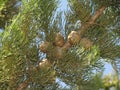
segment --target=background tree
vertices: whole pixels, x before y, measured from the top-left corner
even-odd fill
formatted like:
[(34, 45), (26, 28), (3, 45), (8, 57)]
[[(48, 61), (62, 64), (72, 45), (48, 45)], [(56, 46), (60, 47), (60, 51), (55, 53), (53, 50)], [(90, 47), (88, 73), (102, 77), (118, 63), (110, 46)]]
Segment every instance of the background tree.
[[(56, 90), (58, 87), (58, 83), (54, 81), (58, 78), (64, 82), (70, 87), (74, 87), (79, 90), (91, 90), (92, 85), (96, 86), (92, 88), (96, 89), (96, 90), (102, 87), (102, 83), (98, 77), (92, 72), (94, 71), (98, 73), (103, 71), (103, 63), (104, 65), (103, 59), (106, 61), (112, 63), (117, 69), (115, 61), (118, 61), (120, 57), (120, 48), (119, 44), (120, 40), (119, 29), (119, 1), (112, 1), (104, 0), (106, 1), (93, 0), (89, 1), (85, 0), (69, 0), (69, 5), (71, 10), (65, 13), (66, 17), (65, 22), (65, 26), (62, 26), (62, 18), (60, 17), (61, 13), (58, 13), (57, 18), (54, 17), (55, 13), (58, 3), (58, 1), (52, 0), (33, 0), (25, 1), (27, 0), (22, 0), (20, 10), (18, 14), (12, 18), (12, 22), (8, 25), (2, 33), (2, 37), (0, 51), (1, 51), (0, 56), (1, 60), (0, 61), (0, 88), (3, 89), (17, 90), (30, 89)], [(0, 25), (3, 27), (6, 25), (4, 23)], [(73, 27), (70, 26), (73, 25)]]

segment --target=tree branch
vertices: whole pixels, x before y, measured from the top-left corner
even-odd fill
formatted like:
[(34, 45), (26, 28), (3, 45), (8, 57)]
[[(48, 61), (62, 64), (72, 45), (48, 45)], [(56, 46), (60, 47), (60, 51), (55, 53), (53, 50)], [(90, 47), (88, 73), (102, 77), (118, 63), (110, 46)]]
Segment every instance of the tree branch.
[(87, 24), (82, 25), (81, 29), (77, 32), (81, 35), (83, 35), (87, 29), (95, 23), (95, 22), (100, 16), (106, 8), (107, 7), (103, 6), (101, 8), (97, 10), (95, 14), (91, 17)]
[(25, 81), (18, 86), (16, 90), (24, 90), (28, 85), (28, 84), (27, 80)]
[[(82, 25), (81, 29), (78, 31), (78, 33), (80, 36), (81, 38), (85, 32), (90, 26), (94, 25), (95, 22), (100, 16), (106, 8), (107, 7), (103, 6), (101, 8), (97, 10), (95, 14), (90, 18), (87, 24)], [(67, 41), (65, 45), (62, 47), (66, 50), (68, 49), (73, 45), (70, 45), (68, 41)], [(73, 38), (74, 38), (74, 37), (73, 36)]]

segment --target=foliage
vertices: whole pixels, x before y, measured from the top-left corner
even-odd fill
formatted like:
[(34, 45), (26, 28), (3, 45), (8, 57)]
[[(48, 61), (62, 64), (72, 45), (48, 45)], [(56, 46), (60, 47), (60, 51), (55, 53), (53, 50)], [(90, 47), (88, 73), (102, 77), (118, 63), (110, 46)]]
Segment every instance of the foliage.
[[(43, 89), (46, 90), (55, 90), (60, 87), (56, 81), (55, 82), (56, 78), (60, 78), (64, 83), (72, 88), (76, 89), (87, 90), (98, 90), (99, 88), (103, 88), (103, 83), (101, 78), (103, 69), (104, 62), (101, 60), (104, 59), (109, 62), (113, 63), (116, 58), (120, 58), (120, 49), (119, 43), (120, 41), (119, 22), (118, 8), (119, 4), (113, 7), (114, 1), (112, 4), (112, 0), (107, 4), (108, 0), (103, 1), (95, 0), (69, 0), (70, 11), (65, 12), (66, 17), (65, 17), (64, 21), (65, 26), (63, 26), (62, 21), (61, 12), (57, 13), (57, 17), (55, 18), (58, 1), (54, 0), (24, 0), (20, 1), (20, 10), (18, 10), (18, 7), (13, 8), (19, 0), (9, 0), (11, 1), (4, 2), (0, 1), (2, 6), (0, 7), (2, 11), (6, 10), (10, 12), (8, 14), (0, 14), (6, 17), (0, 18), (1, 23), (0, 24), (0, 28), (5, 28), (4, 32), (0, 32), (0, 89), (7, 89), (9, 90), (18, 89), (21, 83), (27, 82), (27, 86), (25, 88), (33, 90)], [(53, 57), (55, 53), (56, 47), (61, 53), (61, 47), (54, 46), (54, 42), (56, 34), (59, 30), (63, 35), (64, 33), (65, 42), (67, 42), (67, 38), (68, 34), (72, 31), (80, 31), (81, 27), (88, 24), (90, 19), (100, 7), (105, 5), (106, 8), (102, 15), (96, 20), (92, 26), (88, 27), (85, 33), (81, 38), (87, 38), (92, 44), (90, 48), (85, 48), (83, 43), (81, 41), (71, 47), (67, 50), (62, 52), (64, 56), (61, 58)], [(50, 44), (48, 48), (48, 53), (42, 53), (39, 49), (39, 45), (43, 41), (48, 41)], [(41, 64), (43, 58), (46, 58), (50, 61), (42, 67)], [(81, 25), (76, 26), (77, 21)], [(112, 8), (116, 8), (115, 12)], [(72, 29), (70, 25), (74, 26)], [(95, 75), (94, 71), (97, 73)]]
[[(10, 26), (8, 28), (7, 26), (4, 32), (3, 31), (2, 41), (2, 45), (0, 57), (1, 58), (0, 63), (1, 68), (0, 75), (1, 79), (0, 80), (1, 83), (6, 82), (8, 86), (8, 88), (14, 88), (21, 82), (23, 82), (25, 77), (30, 77), (32, 78), (30, 79), (35, 78), (31, 76), (33, 75), (29, 75), (26, 73), (32, 73), (32, 71), (26, 69), (36, 65), (39, 60), (39, 57), (38, 44), (40, 40), (41, 34), (42, 30), (43, 30), (47, 32), (46, 24), (48, 26), (52, 15), (53, 9), (54, 11), (55, 3), (52, 1), (48, 1), (32, 0), (29, 2), (27, 2), (23, 0), (22, 4), (22, 8), (20, 13), (12, 19), (12, 22)], [(47, 16), (43, 15), (46, 11), (47, 14), (47, 10), (48, 12)], [(50, 8), (49, 12), (47, 9), (48, 7)], [(45, 4), (50, 6), (46, 6), (44, 7)], [(44, 26), (40, 26), (44, 24)], [(16, 81), (16, 83), (12, 84)], [(46, 8), (46, 10), (44, 9)], [(49, 16), (51, 17), (48, 17)]]
[(1, 0), (0, 3), (0, 12), (6, 2), (8, 0)]
[[(8, 26), (12, 21), (13, 16), (18, 14), (20, 5), (21, 4), (20, 0), (4, 0), (4, 3), (4, 4), (0, 6), (4, 6), (0, 9), (0, 20), (1, 24), (0, 22), (0, 28), (5, 29), (5, 26)], [(1, 2), (1, 4), (2, 4), (2, 3)], [(3, 0), (2, 0), (2, 1), (3, 1)]]

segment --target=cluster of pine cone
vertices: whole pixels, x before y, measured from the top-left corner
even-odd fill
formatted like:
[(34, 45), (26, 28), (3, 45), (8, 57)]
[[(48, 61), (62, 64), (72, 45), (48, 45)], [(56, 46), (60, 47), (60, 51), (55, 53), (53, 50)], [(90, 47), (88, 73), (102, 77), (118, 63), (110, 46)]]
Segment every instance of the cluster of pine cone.
[[(85, 38), (81, 38), (80, 34), (76, 31), (72, 31), (68, 36), (66, 43), (64, 39), (64, 38), (60, 32), (56, 34), (54, 42), (51, 44), (49, 43), (51, 42), (45, 41), (40, 44), (40, 51), (44, 53), (48, 53), (49, 51), (50, 45), (54, 45), (52, 46), (55, 47), (53, 51), (54, 52), (51, 52), (54, 57), (59, 59), (60, 58), (63, 56), (63, 52), (69, 49), (70, 47), (79, 43), (81, 43), (85, 50), (90, 49), (93, 44), (91, 40), (87, 38), (83, 37)], [(41, 66), (42, 67), (44, 63), (46, 67), (46, 63), (44, 62), (47, 62), (47, 65), (49, 63), (47, 59), (44, 61), (40, 62), (39, 66)]]

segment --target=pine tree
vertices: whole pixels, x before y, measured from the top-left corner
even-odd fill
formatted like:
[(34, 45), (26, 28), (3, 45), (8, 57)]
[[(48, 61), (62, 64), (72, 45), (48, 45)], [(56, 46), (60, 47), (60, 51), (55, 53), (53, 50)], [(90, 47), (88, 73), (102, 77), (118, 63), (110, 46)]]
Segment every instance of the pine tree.
[[(120, 40), (119, 23), (119, 9), (120, 2), (116, 0), (100, 0), (102, 1), (96, 0), (69, 0), (70, 11), (65, 12), (66, 17), (65, 18), (65, 24), (63, 27), (62, 21), (61, 12), (57, 13), (57, 17), (55, 18), (57, 6), (59, 2), (55, 0), (21, 0), (21, 6), (20, 10), (18, 14), (10, 17), (12, 19), (11, 23), (7, 26), (1, 24), (5, 29), (1, 34), (0, 39), (1, 37), (0, 52), (0, 89), (4, 90), (8, 89), (9, 90), (22, 90), (26, 89), (35, 90), (55, 90), (59, 88), (59, 84), (56, 81), (56, 79), (62, 80), (64, 82), (71, 88), (73, 87), (77, 90), (89, 90), (103, 88), (102, 84), (103, 84), (97, 76), (92, 72), (95, 71), (98, 73), (103, 71), (103, 64), (104, 64), (103, 60), (112, 63), (115, 67), (117, 71), (118, 68), (116, 64), (117, 59), (115, 58), (120, 58), (120, 48), (119, 44)], [(95, 87), (91, 88), (94, 84)], [(4, 8), (2, 5), (0, 8)], [(2, 21), (6, 22), (5, 20)], [(73, 27), (70, 26), (73, 25)]]

